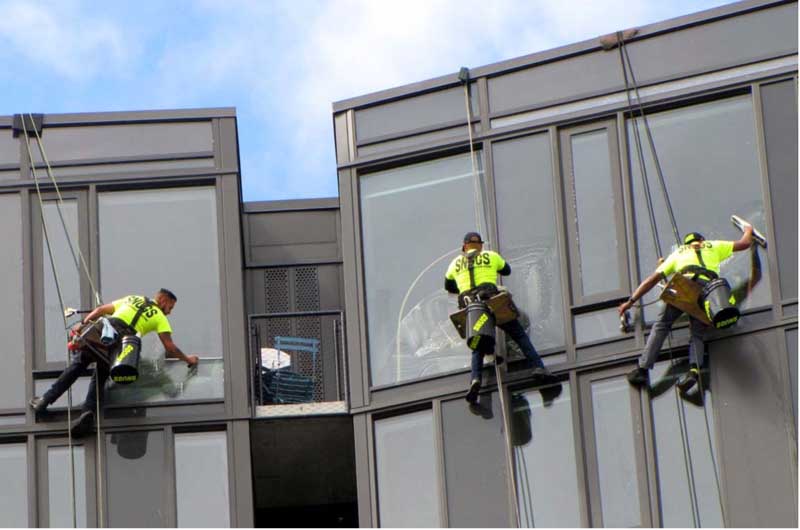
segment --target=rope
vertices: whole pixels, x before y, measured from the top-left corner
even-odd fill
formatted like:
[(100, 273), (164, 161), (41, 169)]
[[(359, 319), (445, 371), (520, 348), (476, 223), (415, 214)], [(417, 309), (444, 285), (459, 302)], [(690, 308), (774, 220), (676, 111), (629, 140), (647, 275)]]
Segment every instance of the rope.
[(510, 497), (512, 503), (514, 520), (512, 522), (512, 526), (516, 527), (520, 527), (519, 506), (517, 500), (517, 493), (516, 476), (510, 438), (510, 422), (508, 417), (510, 412), (506, 407), (505, 398), (505, 394), (502, 382), (500, 365), (498, 365), (495, 356), (495, 370), (503, 420), (505, 444), (505, 453), (509, 479)]
[[(645, 130), (653, 157), (676, 244), (680, 244), (680, 240), (677, 225), (667, 189), (666, 184), (648, 120), (643, 108), (634, 72), (622, 33), (617, 31), (617, 36), (620, 52), (620, 61), (624, 77), (629, 110), (632, 106), (627, 70), (630, 70), (631, 82), (635, 92), (639, 113), (645, 126)], [(685, 410), (681, 402), (678, 387), (674, 386), (674, 393), (678, 410), (684, 458), (693, 505), (693, 518), (695, 526), (699, 526), (699, 507), (693, 471), (691, 450), (686, 432), (687, 428)], [(637, 152), (651, 224), (651, 229), (658, 255), (662, 255), (660, 243), (656, 225), (653, 205), (646, 172), (637, 121), (634, 117)], [(702, 402), (705, 419), (706, 437), (710, 446), (710, 452), (716, 483), (718, 500), (724, 521), (725, 515), (715, 457), (711, 445), (711, 432), (704, 398)], [(670, 366), (674, 366), (673, 350), (670, 331), (668, 338), (668, 346), (670, 361)], [(702, 398), (702, 384), (698, 376)]]
[(482, 193), (482, 189), (480, 183), (480, 176), (477, 167), (477, 163), (474, 148), (472, 125), (472, 115), (469, 94), (469, 81), (468, 79), (463, 83), (464, 87), (465, 103), (467, 115), (467, 125), (469, 141), (470, 154), (473, 178), (473, 186), (474, 198), (473, 202), (476, 227), (478, 232), (482, 234), (481, 219), (481, 213), (479, 205), (483, 206)]
[[(36, 172), (24, 117), (21, 121), (33, 177), (36, 189), (45, 241), (58, 298), (65, 331), (67, 327), (65, 308), (57, 269), (53, 255), (44, 210), (44, 204), (38, 178)], [(67, 388), (67, 394), (68, 402), (67, 406), (68, 438), (68, 443), (70, 459), (70, 477), (69, 488), (70, 492), (72, 524), (73, 528), (77, 528), (75, 487), (74, 448), (72, 440), (71, 427), (72, 396), (71, 388)], [(67, 356), (67, 368), (70, 363), (69, 350)], [(67, 331), (67, 340), (69, 339)]]

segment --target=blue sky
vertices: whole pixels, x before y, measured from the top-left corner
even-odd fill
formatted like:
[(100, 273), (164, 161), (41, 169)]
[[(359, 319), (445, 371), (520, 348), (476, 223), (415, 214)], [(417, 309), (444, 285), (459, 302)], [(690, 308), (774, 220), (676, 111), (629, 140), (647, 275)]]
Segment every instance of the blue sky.
[(30, 0), (0, 0), (0, 62), (3, 66), (0, 115), (28, 112), (60, 113), (234, 106), (237, 110), (244, 199), (250, 201), (337, 196), (331, 112), (331, 102), (458, 71), (459, 66), (475, 67), (730, 3), (724, 0), (547, 0), (281, 0), (192, 0), (128, 1), (62, 0), (47, 2)]

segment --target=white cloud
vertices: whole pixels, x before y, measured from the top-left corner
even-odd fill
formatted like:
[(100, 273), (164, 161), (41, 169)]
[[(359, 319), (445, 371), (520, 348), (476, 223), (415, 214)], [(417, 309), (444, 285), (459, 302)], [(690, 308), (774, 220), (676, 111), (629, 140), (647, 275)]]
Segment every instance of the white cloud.
[(85, 13), (77, 3), (69, 2), (47, 4), (39, 2), (12, 0), (0, 3), (0, 42), (13, 52), (22, 56), (35, 67), (49, 69), (72, 81), (87, 80), (103, 71), (110, 71), (118, 75), (124, 72), (131, 48), (124, 42), (122, 29), (117, 23)]

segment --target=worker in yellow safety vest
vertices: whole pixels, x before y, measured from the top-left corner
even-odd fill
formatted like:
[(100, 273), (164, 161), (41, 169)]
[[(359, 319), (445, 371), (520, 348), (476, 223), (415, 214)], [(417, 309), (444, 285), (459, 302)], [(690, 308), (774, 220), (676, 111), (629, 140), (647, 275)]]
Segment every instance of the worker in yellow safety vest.
[[(463, 309), (467, 305), (465, 300), (480, 301), (487, 300), (498, 293), (497, 275), (508, 276), (511, 272), (510, 265), (496, 252), (489, 250), (483, 250), (483, 240), (478, 232), (469, 232), (463, 237), (462, 254), (454, 259), (446, 270), (444, 286), (446, 291), (458, 295), (459, 307)], [(533, 344), (518, 320), (515, 319), (499, 326), (520, 348), (527, 358), (527, 366), (532, 369), (532, 376), (540, 382), (553, 377), (544, 365)], [(485, 355), (491, 355), (495, 351), (485, 351), (480, 347), (472, 350), (470, 385), (465, 400), (474, 404), (477, 400), (481, 385), (481, 370)]]
[[(749, 224), (743, 224), (743, 236), (737, 241), (708, 241), (699, 232), (691, 232), (684, 237), (683, 244), (673, 252), (635, 289), (630, 298), (619, 306), (618, 311), (621, 316), (658, 283), (673, 274), (681, 274), (703, 287), (719, 277), (721, 263), (735, 252), (749, 249), (753, 242), (753, 227)], [(647, 385), (649, 370), (656, 361), (660, 350), (675, 320), (683, 314), (682, 310), (670, 304), (665, 304), (657, 320), (653, 325), (644, 350), (640, 356), (637, 367), (627, 375), (628, 381), (635, 386)], [(702, 322), (690, 316), (689, 371), (680, 378), (677, 385), (683, 394), (690, 390), (697, 382), (704, 359), (703, 332), (707, 326)]]
[[(143, 296), (131, 295), (97, 307), (71, 329), (74, 338), (99, 318), (108, 316), (108, 322), (114, 329), (116, 337), (103, 351), (111, 360), (120, 352), (124, 337), (135, 335), (140, 337), (153, 331), (157, 332), (168, 357), (181, 359), (190, 366), (197, 365), (199, 358), (195, 355), (185, 355), (172, 340), (172, 329), (167, 318), (178, 299), (172, 291), (162, 288), (156, 294), (152, 300)], [(94, 412), (98, 398), (102, 404), (103, 389), (109, 374), (109, 365), (95, 356), (85, 349), (72, 349), (77, 342), (73, 340), (70, 345), (71, 353), (71, 360), (70, 364), (42, 397), (35, 397), (30, 400), (29, 405), (37, 415), (41, 414), (67, 390), (93, 361), (97, 364), (92, 376), (80, 416), (74, 421), (71, 430), (73, 436), (80, 437), (91, 431), (94, 424)]]

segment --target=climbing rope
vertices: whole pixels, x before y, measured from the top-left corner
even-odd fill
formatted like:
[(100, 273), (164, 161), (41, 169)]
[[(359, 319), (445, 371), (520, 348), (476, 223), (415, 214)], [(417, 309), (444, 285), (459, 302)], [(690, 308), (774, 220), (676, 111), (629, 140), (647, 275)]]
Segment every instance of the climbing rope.
[(467, 125), (472, 173), (474, 199), (473, 201), (475, 220), (478, 233), (482, 233), (482, 227), (481, 223), (483, 202), (482, 187), (480, 181), (480, 175), (477, 168), (477, 162), (474, 147), (472, 124), (473, 119), (470, 101), (469, 80), (469, 70), (463, 67), (459, 76), (464, 75), (462, 82), (464, 89), (465, 104), (467, 117)]
[[(55, 285), (63, 322), (64, 330), (68, 329), (66, 318), (66, 307), (63, 301), (58, 272), (51, 247), (48, 227), (44, 211), (44, 203), (34, 162), (24, 117), (21, 121), (32, 172), (38, 200), (44, 238)], [(77, 528), (77, 521), (75, 491), (74, 449), (70, 426), (71, 426), (72, 396), (71, 388), (67, 388), (67, 411), (69, 460), (70, 478), (69, 485), (71, 504), (71, 515), (73, 528)], [(70, 363), (69, 351), (67, 351), (67, 368)], [(69, 339), (67, 331), (67, 339)]]
[[(655, 248), (659, 256), (663, 255), (658, 234), (657, 227), (639, 130), (638, 119), (632, 114), (633, 104), (631, 100), (631, 86), (634, 91), (639, 114), (644, 125), (645, 131), (652, 154), (665, 204), (676, 244), (680, 244), (680, 237), (669, 195), (650, 126), (642, 104), (638, 86), (622, 31), (616, 33), (619, 48), (620, 63), (622, 68), (630, 116), (633, 120), (635, 141), (640, 170)], [(695, 526), (699, 526), (699, 506), (692, 463), (691, 449), (688, 441), (686, 417), (677, 386), (674, 386), (674, 393), (679, 419), (684, 458), (693, 506), (693, 519)], [(716, 482), (717, 496), (723, 520), (726, 520), (715, 456), (711, 444), (711, 434), (701, 380), (698, 376), (698, 382), (705, 420), (706, 432)], [(672, 343), (672, 333), (670, 329), (668, 346), (670, 366), (675, 366)], [(630, 71), (630, 82), (627, 76)]]

